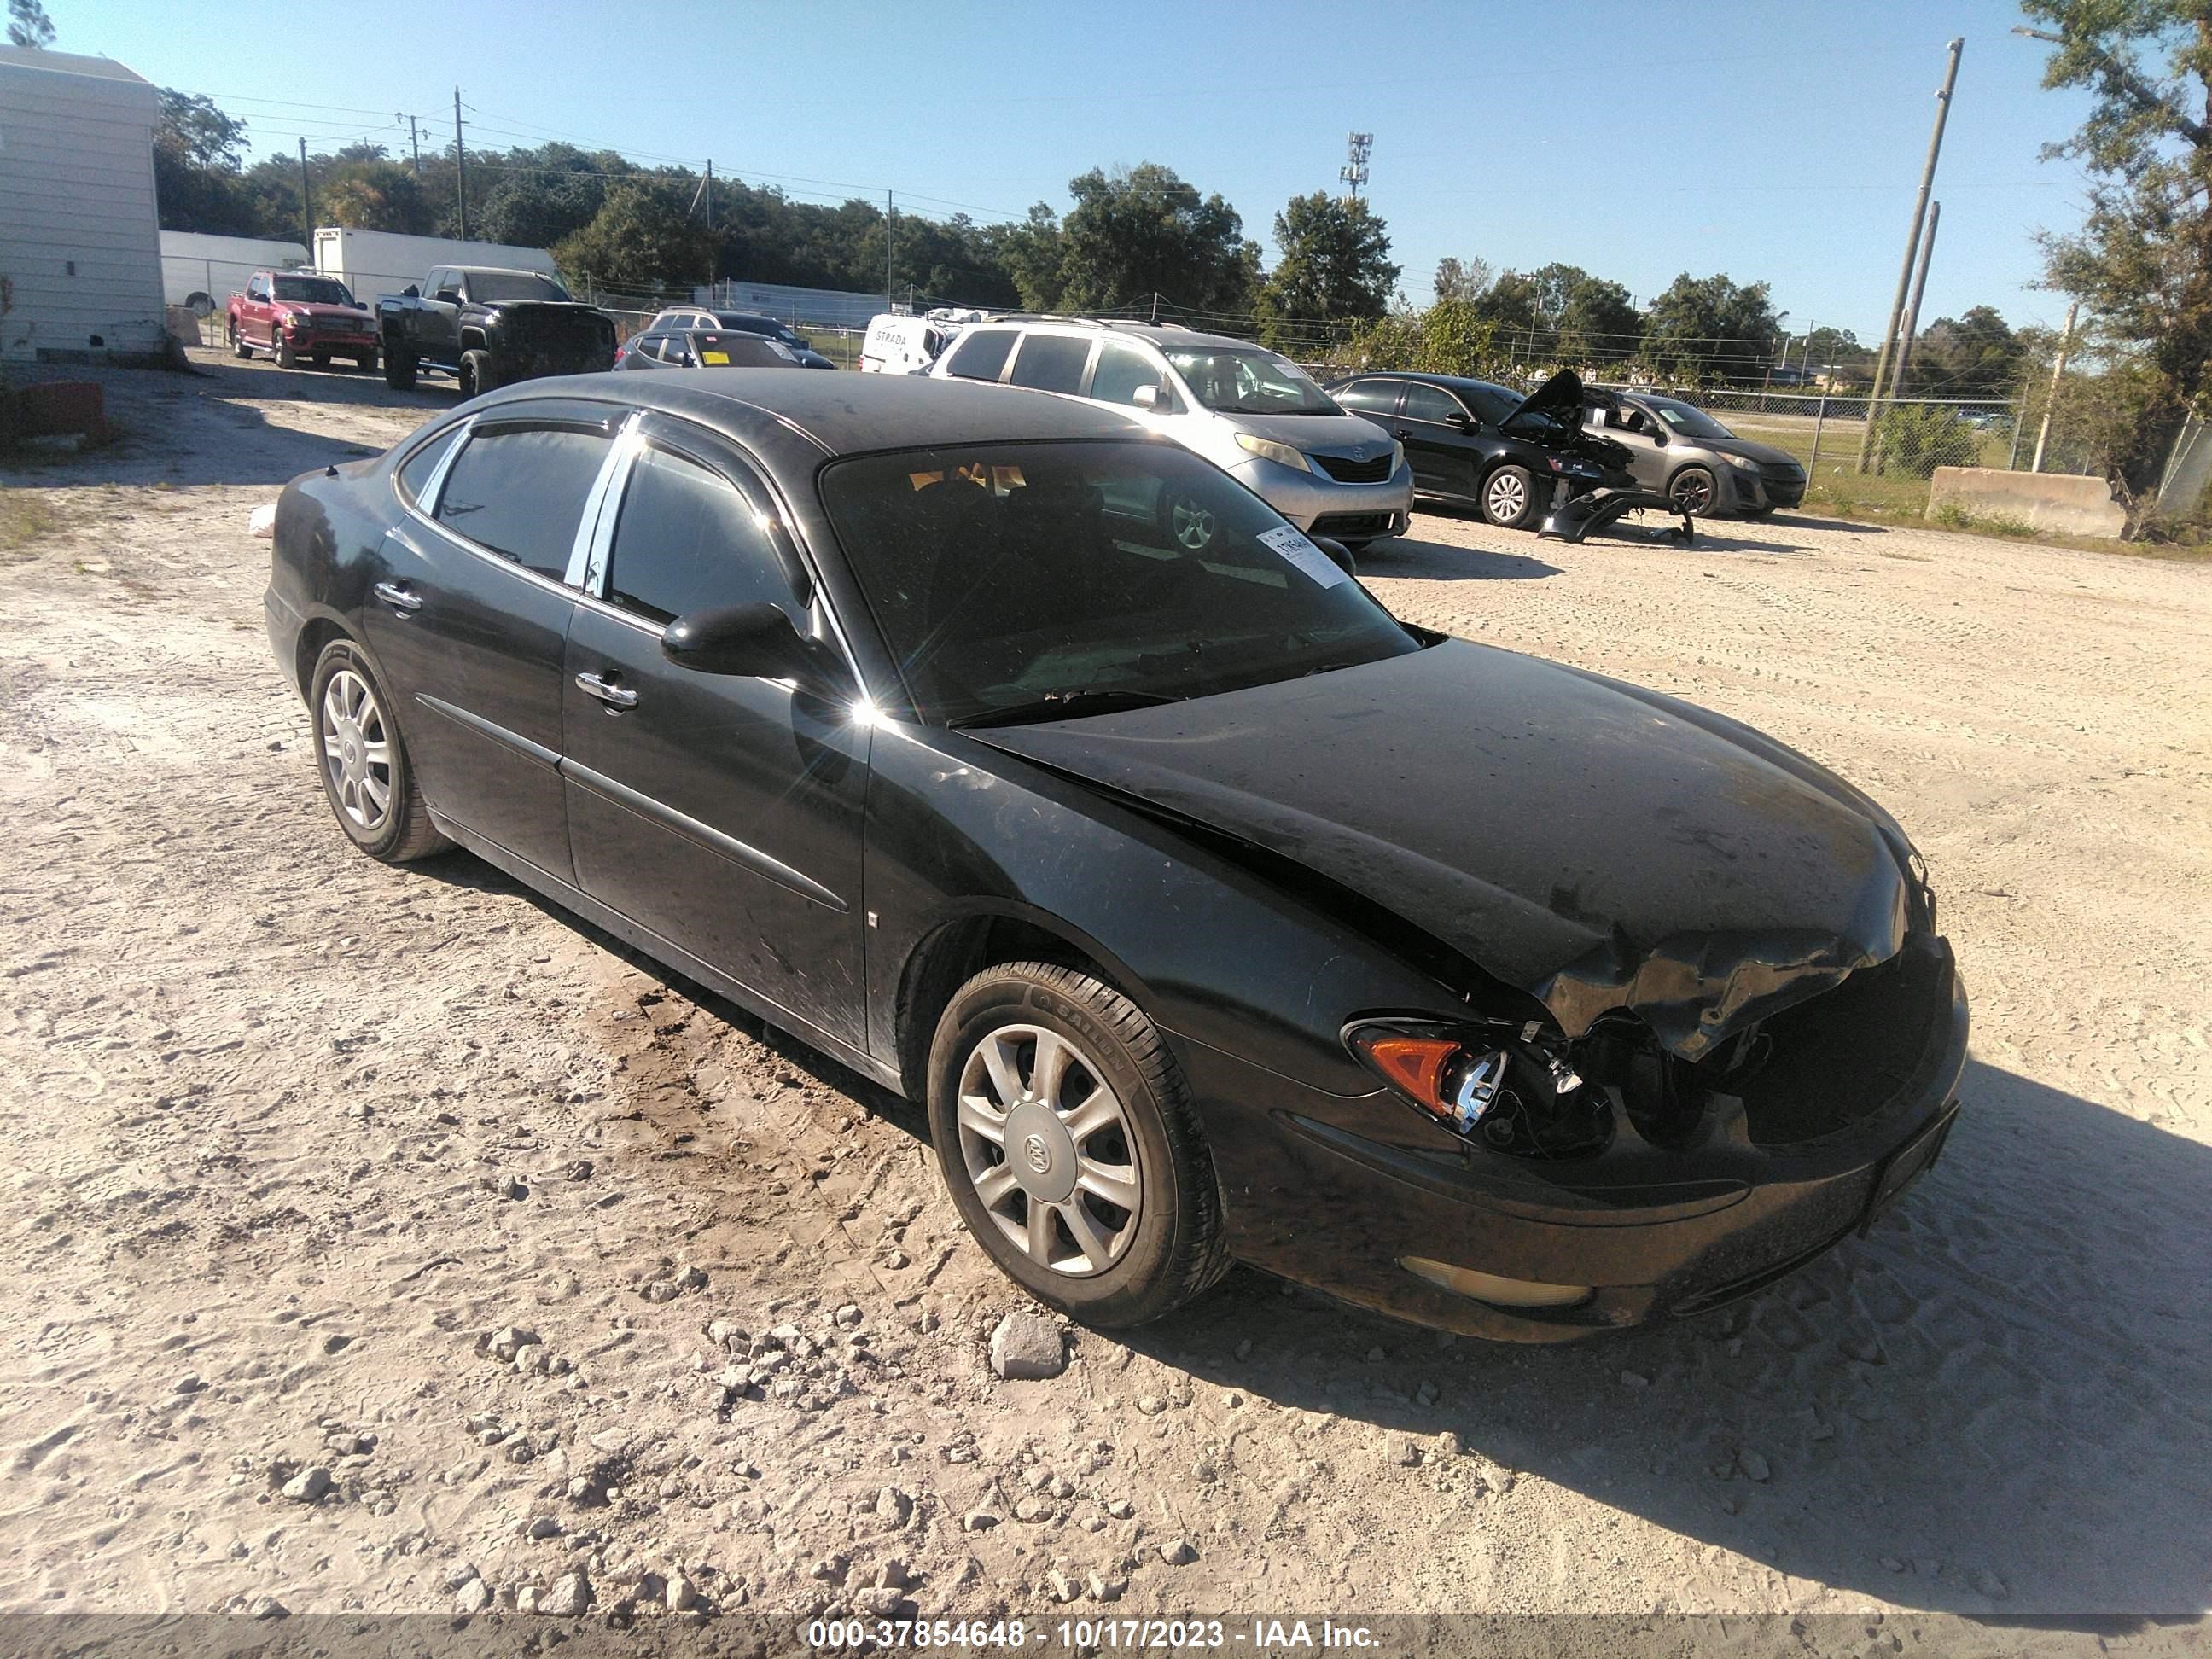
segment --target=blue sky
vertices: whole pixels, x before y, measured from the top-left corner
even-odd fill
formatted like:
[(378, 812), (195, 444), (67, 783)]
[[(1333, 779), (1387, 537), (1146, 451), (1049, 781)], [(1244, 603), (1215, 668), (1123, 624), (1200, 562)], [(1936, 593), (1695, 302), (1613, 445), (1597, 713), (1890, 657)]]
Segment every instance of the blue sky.
[(2039, 89), (2045, 46), (2008, 33), (2019, 13), (2002, 0), (1705, 4), (1680, 0), (1447, 4), (1133, 0), (1110, 6), (934, 0), (927, 6), (794, 2), (776, 6), (389, 0), (350, 8), (274, 8), (250, 31), (241, 13), (212, 13), (187, 27), (166, 0), (47, 0), (64, 50), (111, 55), (161, 84), (204, 93), (250, 121), (258, 150), (331, 148), (363, 135), (406, 146), (387, 111), (425, 117), (427, 144), (448, 143), (457, 72), (475, 146), (562, 137), (782, 185), (803, 200), (896, 190), (905, 207), (933, 216), (1017, 216), (1040, 198), (1064, 211), (1067, 179), (1091, 167), (1159, 161), (1234, 204), (1272, 261), (1272, 216), (1291, 194), (1335, 187), (1348, 130), (1374, 133), (1370, 197), (1390, 228), (1407, 292), (1425, 302), (1436, 260), (1452, 253), (1525, 270), (1560, 259), (1622, 282), (1642, 302), (1684, 270), (1769, 282), (1791, 329), (1829, 323), (1877, 337), (1892, 292), (1949, 36), (1967, 40), (1936, 191), (1944, 212), (1923, 320), (1989, 302), (2015, 323), (2057, 324), (2064, 303), (2036, 289), (2035, 230), (2077, 223), (2084, 188), (2070, 164), (2039, 162), (2038, 149), (2079, 124), (2085, 100)]

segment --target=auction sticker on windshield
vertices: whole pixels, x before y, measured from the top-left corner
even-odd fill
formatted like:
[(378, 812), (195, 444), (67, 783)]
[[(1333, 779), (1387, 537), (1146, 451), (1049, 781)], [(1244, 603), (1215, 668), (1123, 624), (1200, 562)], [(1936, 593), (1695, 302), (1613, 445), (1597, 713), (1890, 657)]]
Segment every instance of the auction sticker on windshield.
[(1260, 533), (1255, 539), (1283, 556), (1324, 588), (1331, 588), (1349, 580), (1346, 574), (1296, 527), (1286, 526)]

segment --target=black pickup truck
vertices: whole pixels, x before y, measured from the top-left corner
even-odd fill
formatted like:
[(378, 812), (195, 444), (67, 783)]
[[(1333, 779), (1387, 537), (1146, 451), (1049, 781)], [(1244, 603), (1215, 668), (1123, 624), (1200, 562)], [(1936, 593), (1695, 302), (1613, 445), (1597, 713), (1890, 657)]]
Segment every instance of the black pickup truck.
[(612, 367), (617, 348), (616, 325), (604, 313), (574, 301), (556, 279), (538, 272), (476, 267), (441, 267), (432, 270), (422, 285), (377, 301), (378, 326), (386, 381), (396, 389), (411, 388), (423, 368), (454, 374), (465, 399), (506, 383), (540, 376), (602, 371)]

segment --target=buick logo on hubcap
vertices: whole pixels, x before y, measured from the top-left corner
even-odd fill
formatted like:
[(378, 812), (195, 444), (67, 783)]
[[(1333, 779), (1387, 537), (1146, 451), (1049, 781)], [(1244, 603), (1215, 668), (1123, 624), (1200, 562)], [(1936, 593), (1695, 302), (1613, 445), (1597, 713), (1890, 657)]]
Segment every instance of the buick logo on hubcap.
[(1024, 1153), (1032, 1171), (1042, 1176), (1052, 1167), (1050, 1153), (1042, 1138), (1033, 1134), (1024, 1142)]

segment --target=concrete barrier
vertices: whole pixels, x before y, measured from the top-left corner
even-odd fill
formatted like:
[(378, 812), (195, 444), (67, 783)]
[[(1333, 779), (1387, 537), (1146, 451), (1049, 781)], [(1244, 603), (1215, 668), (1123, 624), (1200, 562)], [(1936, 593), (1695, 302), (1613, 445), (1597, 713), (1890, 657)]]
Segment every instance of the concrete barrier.
[(2118, 538), (2126, 521), (2124, 509), (2112, 499), (2109, 484), (2102, 478), (2084, 475), (2039, 474), (1990, 468), (1938, 466), (1934, 472), (1926, 517), (1935, 520), (1944, 505), (1952, 505), (1977, 516), (2012, 518), (2039, 530), (2077, 536)]

